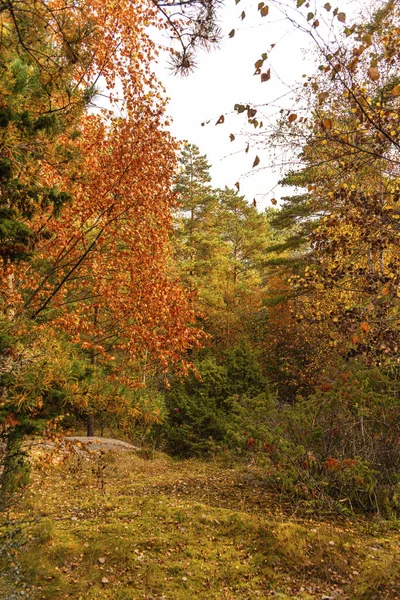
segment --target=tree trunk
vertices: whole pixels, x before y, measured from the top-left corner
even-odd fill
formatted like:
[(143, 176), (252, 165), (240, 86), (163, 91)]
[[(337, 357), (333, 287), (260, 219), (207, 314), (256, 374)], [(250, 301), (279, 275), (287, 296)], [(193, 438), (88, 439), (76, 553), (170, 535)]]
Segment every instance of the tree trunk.
[[(93, 414), (89, 414), (87, 418), (87, 436), (92, 438), (95, 434), (95, 418)], [(98, 321), (98, 306), (94, 306), (93, 322), (94, 326), (96, 326)], [(94, 365), (96, 364), (96, 356), (94, 350), (92, 351), (91, 360), (91, 364)]]
[(87, 436), (89, 437), (93, 437), (95, 434), (95, 420), (94, 415), (90, 414), (92, 415), (88, 415), (87, 420)]

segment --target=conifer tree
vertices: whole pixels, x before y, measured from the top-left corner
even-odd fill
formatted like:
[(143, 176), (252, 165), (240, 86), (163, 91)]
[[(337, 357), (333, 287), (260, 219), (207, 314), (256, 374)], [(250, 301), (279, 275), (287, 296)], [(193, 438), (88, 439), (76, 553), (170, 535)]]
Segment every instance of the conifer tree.
[(216, 243), (214, 223), (215, 217), (215, 210), (217, 201), (215, 192), (211, 185), (210, 166), (205, 155), (201, 155), (199, 148), (192, 144), (186, 144), (183, 149), (179, 160), (180, 164), (180, 169), (177, 175), (174, 190), (178, 196), (179, 205), (175, 217), (175, 230), (176, 256), (179, 262), (182, 279), (188, 289), (192, 291), (199, 287), (202, 278), (209, 269)]

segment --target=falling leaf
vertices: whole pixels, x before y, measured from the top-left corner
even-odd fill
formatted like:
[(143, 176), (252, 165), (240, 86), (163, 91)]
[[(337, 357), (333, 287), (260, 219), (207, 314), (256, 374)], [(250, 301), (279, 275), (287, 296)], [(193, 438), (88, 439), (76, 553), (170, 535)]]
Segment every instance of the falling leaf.
[(233, 142), (235, 139), (235, 135), (231, 133), (229, 136), (231, 142)]
[(224, 123), (224, 115), (221, 115), (217, 121), (216, 124), (217, 125)]
[(370, 326), (369, 323), (365, 322), (362, 322), (360, 326), (361, 330), (365, 333), (366, 333), (370, 330)]
[(228, 35), (229, 38), (233, 38), (235, 35), (235, 29), (232, 29)]
[(325, 10), (327, 10), (329, 12), (331, 9), (331, 5), (328, 1), (324, 6)]
[(245, 20), (244, 19), (246, 16), (245, 10), (244, 12), (243, 10), (240, 16), (241, 20)]
[(269, 8), (268, 6), (264, 6), (260, 11), (261, 16), (263, 17), (267, 16), (269, 12)]
[(322, 93), (318, 94), (318, 98), (320, 103), (324, 102), (329, 96), (329, 93), (327, 92), (320, 92)]
[(267, 72), (261, 74), (261, 82), (265, 82), (269, 80), (271, 77), (271, 73), (269, 68), (267, 71)]
[(277, 200), (274, 198), (272, 198), (271, 201), (272, 204), (275, 205), (277, 204)]
[(243, 113), (246, 109), (246, 107), (244, 105), (240, 104), (235, 104), (234, 106), (234, 110), (239, 114)]
[(344, 23), (346, 20), (346, 14), (344, 12), (340, 12), (337, 16), (337, 17), (339, 21)]
[(320, 23), (318, 19), (316, 19), (313, 23), (313, 28), (317, 28), (318, 27)]
[(297, 118), (297, 114), (293, 113), (288, 117), (288, 119), (290, 123), (294, 122)]
[(252, 166), (252, 168), (255, 168), (260, 162), (260, 160), (258, 156), (256, 156)]
[(297, 0), (297, 8), (301, 7), (305, 2), (305, 0)]

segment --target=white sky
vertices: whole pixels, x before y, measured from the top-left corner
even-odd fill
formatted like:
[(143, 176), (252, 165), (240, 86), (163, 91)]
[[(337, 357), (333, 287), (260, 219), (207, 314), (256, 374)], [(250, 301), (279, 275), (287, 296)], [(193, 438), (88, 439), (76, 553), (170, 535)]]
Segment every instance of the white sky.
[[(254, 128), (247, 125), (244, 131), (245, 118), (232, 112), (235, 103), (265, 105), (263, 111), (272, 118), (281, 108), (296, 108), (295, 95), (292, 90), (302, 79), (303, 74), (311, 75), (316, 70), (309, 38), (305, 34), (298, 31), (271, 4), (269, 16), (261, 18), (257, 8), (258, 2), (242, 1), (235, 6), (234, 0), (227, 0), (220, 14), (220, 25), (224, 35), (220, 48), (209, 53), (201, 52), (198, 57), (198, 68), (186, 78), (177, 77), (168, 70), (166, 57), (161, 59), (156, 71), (163, 83), (170, 98), (169, 113), (173, 119), (171, 130), (176, 138), (198, 145), (202, 153), (208, 156), (214, 185), (234, 187), (235, 182), (240, 181), (240, 191), (250, 202), (255, 197), (260, 210), (270, 205), (270, 199), (289, 192), (275, 185), (290, 166), (270, 168), (272, 164), (291, 160), (288, 155), (277, 160), (265, 149), (256, 148), (256, 139), (251, 138), (249, 153), (244, 152), (249, 132), (255, 132)], [(254, 76), (254, 63), (265, 51), (271, 58), (264, 63), (263, 71), (271, 66), (271, 80), (261, 83), (260, 76)], [(256, 154), (260, 156), (260, 164), (255, 170), (251, 168)], [(216, 126), (215, 122), (221, 114), (225, 114), (225, 123)], [(348, 8), (356, 0), (346, 0), (340, 3)], [(237, 140), (230, 142), (229, 133), (235, 134)], [(258, 144), (265, 147), (268, 143), (266, 137)], [(244, 9), (247, 17), (242, 21), (239, 16)], [(235, 36), (228, 39), (228, 33), (235, 28)], [(202, 127), (201, 123), (209, 120), (210, 124)], [(277, 44), (270, 53), (271, 44)]]
[[(235, 7), (234, 0), (229, 0), (221, 12), (220, 24), (225, 36), (219, 48), (208, 53), (202, 51), (198, 57), (198, 68), (185, 78), (175, 76), (168, 70), (166, 60), (160, 62), (157, 71), (170, 97), (169, 112), (173, 119), (171, 130), (175, 137), (197, 145), (208, 158), (214, 185), (234, 187), (235, 182), (240, 181), (240, 192), (250, 201), (256, 197), (258, 207), (262, 209), (269, 204), (269, 200), (279, 194), (279, 189), (272, 190), (283, 173), (279, 168), (273, 169), (266, 167), (274, 161), (267, 151), (256, 148), (254, 139), (250, 141), (249, 153), (244, 152), (248, 138), (247, 132), (255, 132), (254, 128), (248, 125), (243, 129), (246, 119), (232, 112), (234, 104), (274, 104), (269, 108), (262, 109), (272, 116), (277, 112), (277, 106), (294, 107), (294, 99), (290, 86), (299, 81), (303, 73), (311, 74), (314, 69), (312, 61), (299, 49), (308, 42), (305, 36), (294, 30), (292, 25), (271, 7), (269, 17), (261, 18), (257, 9), (257, 3), (241, 2)], [(271, 55), (271, 60), (266, 60), (264, 70), (271, 66), (271, 79), (264, 83), (260, 83), (260, 76), (254, 76), (254, 63), (265, 52)], [(252, 171), (252, 165), (256, 154), (261, 158), (260, 166)], [(215, 122), (221, 114), (225, 114), (225, 123), (216, 126)], [(230, 132), (236, 135), (234, 143), (229, 141)], [(246, 18), (242, 21), (240, 17), (242, 10), (246, 10)], [(235, 28), (235, 36), (228, 39), (228, 33)], [(210, 123), (202, 128), (201, 123), (211, 119)], [(277, 44), (270, 54), (271, 44)]]

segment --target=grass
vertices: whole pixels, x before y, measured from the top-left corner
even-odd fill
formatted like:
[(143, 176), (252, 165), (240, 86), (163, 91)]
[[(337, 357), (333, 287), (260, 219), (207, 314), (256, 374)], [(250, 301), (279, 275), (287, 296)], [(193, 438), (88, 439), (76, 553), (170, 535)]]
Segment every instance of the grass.
[(229, 468), (217, 464), (192, 461), (176, 462), (161, 454), (149, 461), (127, 452), (113, 454), (68, 456), (65, 460), (41, 470), (40, 463), (34, 471), (30, 488), (23, 501), (8, 518), (12, 521), (25, 521), (18, 536), (19, 544), (11, 544), (0, 564), (0, 598), (14, 598), (12, 590), (23, 591), (25, 598), (52, 600), (70, 599), (79, 600), (184, 600), (232, 600), (262, 598), (309, 600), (325, 597), (354, 600), (400, 599), (400, 568), (399, 535), (395, 528), (364, 521), (323, 521), (295, 518), (263, 484), (263, 473), (259, 467)]

